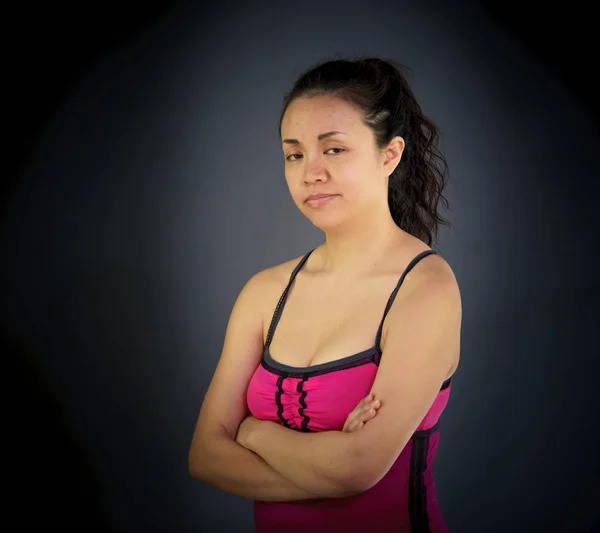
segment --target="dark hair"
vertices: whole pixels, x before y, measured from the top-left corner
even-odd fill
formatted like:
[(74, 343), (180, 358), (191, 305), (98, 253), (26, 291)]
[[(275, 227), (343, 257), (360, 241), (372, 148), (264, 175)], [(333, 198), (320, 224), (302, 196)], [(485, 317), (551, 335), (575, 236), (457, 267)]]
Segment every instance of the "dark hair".
[(378, 148), (383, 148), (396, 136), (400, 136), (406, 141), (401, 161), (389, 178), (388, 203), (393, 220), (399, 227), (430, 245), (436, 239), (439, 225), (452, 225), (438, 214), (438, 205), (440, 201), (446, 209), (449, 203), (442, 193), (448, 179), (448, 166), (444, 156), (437, 148), (439, 132), (434, 123), (424, 115), (402, 71), (407, 68), (394, 61), (370, 57), (353, 60), (335, 59), (319, 64), (302, 74), (296, 81), (291, 91), (285, 95), (283, 109), (280, 116), (279, 131), (281, 136), (281, 122), (290, 103), (297, 98), (330, 95), (344, 99), (363, 111), (363, 122), (373, 130)]

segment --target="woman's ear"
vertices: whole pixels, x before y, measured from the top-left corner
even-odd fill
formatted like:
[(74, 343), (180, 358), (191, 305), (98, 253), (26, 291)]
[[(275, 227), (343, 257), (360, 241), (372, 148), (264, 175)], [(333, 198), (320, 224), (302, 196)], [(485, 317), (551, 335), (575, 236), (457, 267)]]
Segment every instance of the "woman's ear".
[(383, 156), (383, 165), (382, 169), (384, 174), (386, 177), (391, 175), (397, 167), (401, 159), (405, 145), (404, 139), (397, 135), (387, 146), (382, 152)]

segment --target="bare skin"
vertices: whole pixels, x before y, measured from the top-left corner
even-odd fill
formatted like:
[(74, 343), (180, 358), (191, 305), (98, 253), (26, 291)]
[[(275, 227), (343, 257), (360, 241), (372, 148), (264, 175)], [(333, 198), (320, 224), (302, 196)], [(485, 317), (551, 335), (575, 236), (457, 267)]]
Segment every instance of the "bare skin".
[(352, 432), (357, 431), (363, 427), (367, 422), (375, 417), (377, 409), (381, 406), (379, 400), (373, 399), (373, 395), (369, 394), (363, 399), (349, 415), (345, 423), (342, 431), (347, 432)]

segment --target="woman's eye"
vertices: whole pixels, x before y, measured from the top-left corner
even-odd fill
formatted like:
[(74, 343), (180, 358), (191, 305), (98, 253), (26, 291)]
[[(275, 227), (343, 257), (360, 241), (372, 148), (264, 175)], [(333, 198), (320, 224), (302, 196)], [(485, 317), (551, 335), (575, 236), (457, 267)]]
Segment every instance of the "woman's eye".
[(328, 150), (327, 151), (336, 150), (340, 151), (336, 153), (339, 153), (345, 150), (342, 149), (340, 148), (331, 148)]
[[(336, 155), (344, 151), (344, 149), (334, 147), (327, 150), (325, 153), (329, 152), (333, 150), (337, 150), (337, 152), (329, 155)], [(297, 156), (301, 157), (301, 155), (299, 154), (290, 154), (286, 159), (290, 161), (297, 161), (298, 159), (294, 157)]]

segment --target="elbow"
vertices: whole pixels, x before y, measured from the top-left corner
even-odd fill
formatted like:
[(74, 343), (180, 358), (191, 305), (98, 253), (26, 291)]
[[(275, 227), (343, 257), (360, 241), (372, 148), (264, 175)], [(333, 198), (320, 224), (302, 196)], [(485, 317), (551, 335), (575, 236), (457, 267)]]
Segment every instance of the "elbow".
[(344, 495), (350, 496), (362, 493), (368, 490), (377, 484), (385, 475), (385, 473), (374, 472), (368, 469), (361, 470), (363, 469), (356, 468), (353, 472), (348, 475), (343, 484), (345, 493)]
[(188, 472), (190, 476), (198, 480), (202, 480), (203, 474), (202, 476), (203, 471), (199, 462), (189, 457), (188, 462)]
[(344, 495), (350, 496), (362, 493), (370, 489), (380, 481), (383, 475), (377, 475), (367, 470), (363, 470), (356, 467), (352, 473), (351, 471), (344, 481), (343, 484)]
[[(188, 472), (190, 476), (198, 480), (206, 482), (208, 473), (211, 465), (214, 461), (215, 445), (215, 441), (219, 440), (221, 435), (216, 432), (202, 431), (196, 428), (188, 453)], [(219, 449), (218, 442), (216, 448)]]
[(381, 473), (377, 472), (377, 473), (368, 472), (361, 478), (358, 487), (360, 492), (364, 492), (370, 489), (378, 483), (385, 476), (386, 472)]
[(207, 465), (211, 462), (207, 456), (207, 452), (199, 446), (192, 446), (188, 456), (188, 472), (190, 476), (198, 480), (206, 481), (207, 469)]
[(203, 471), (202, 464), (191, 452), (188, 458), (188, 472), (190, 476), (201, 481), (203, 476)]
[(358, 494), (367, 491), (379, 482), (386, 474), (389, 468), (386, 469), (380, 458), (370, 450), (365, 453), (360, 453), (355, 450), (355, 452), (347, 463), (350, 467), (343, 479), (343, 485), (353, 494)]
[(332, 484), (334, 484), (339, 497), (354, 496), (364, 492), (377, 483), (382, 476), (378, 476), (374, 474), (369, 466), (363, 461), (347, 461), (348, 468), (336, 475), (335, 479), (331, 479)]

